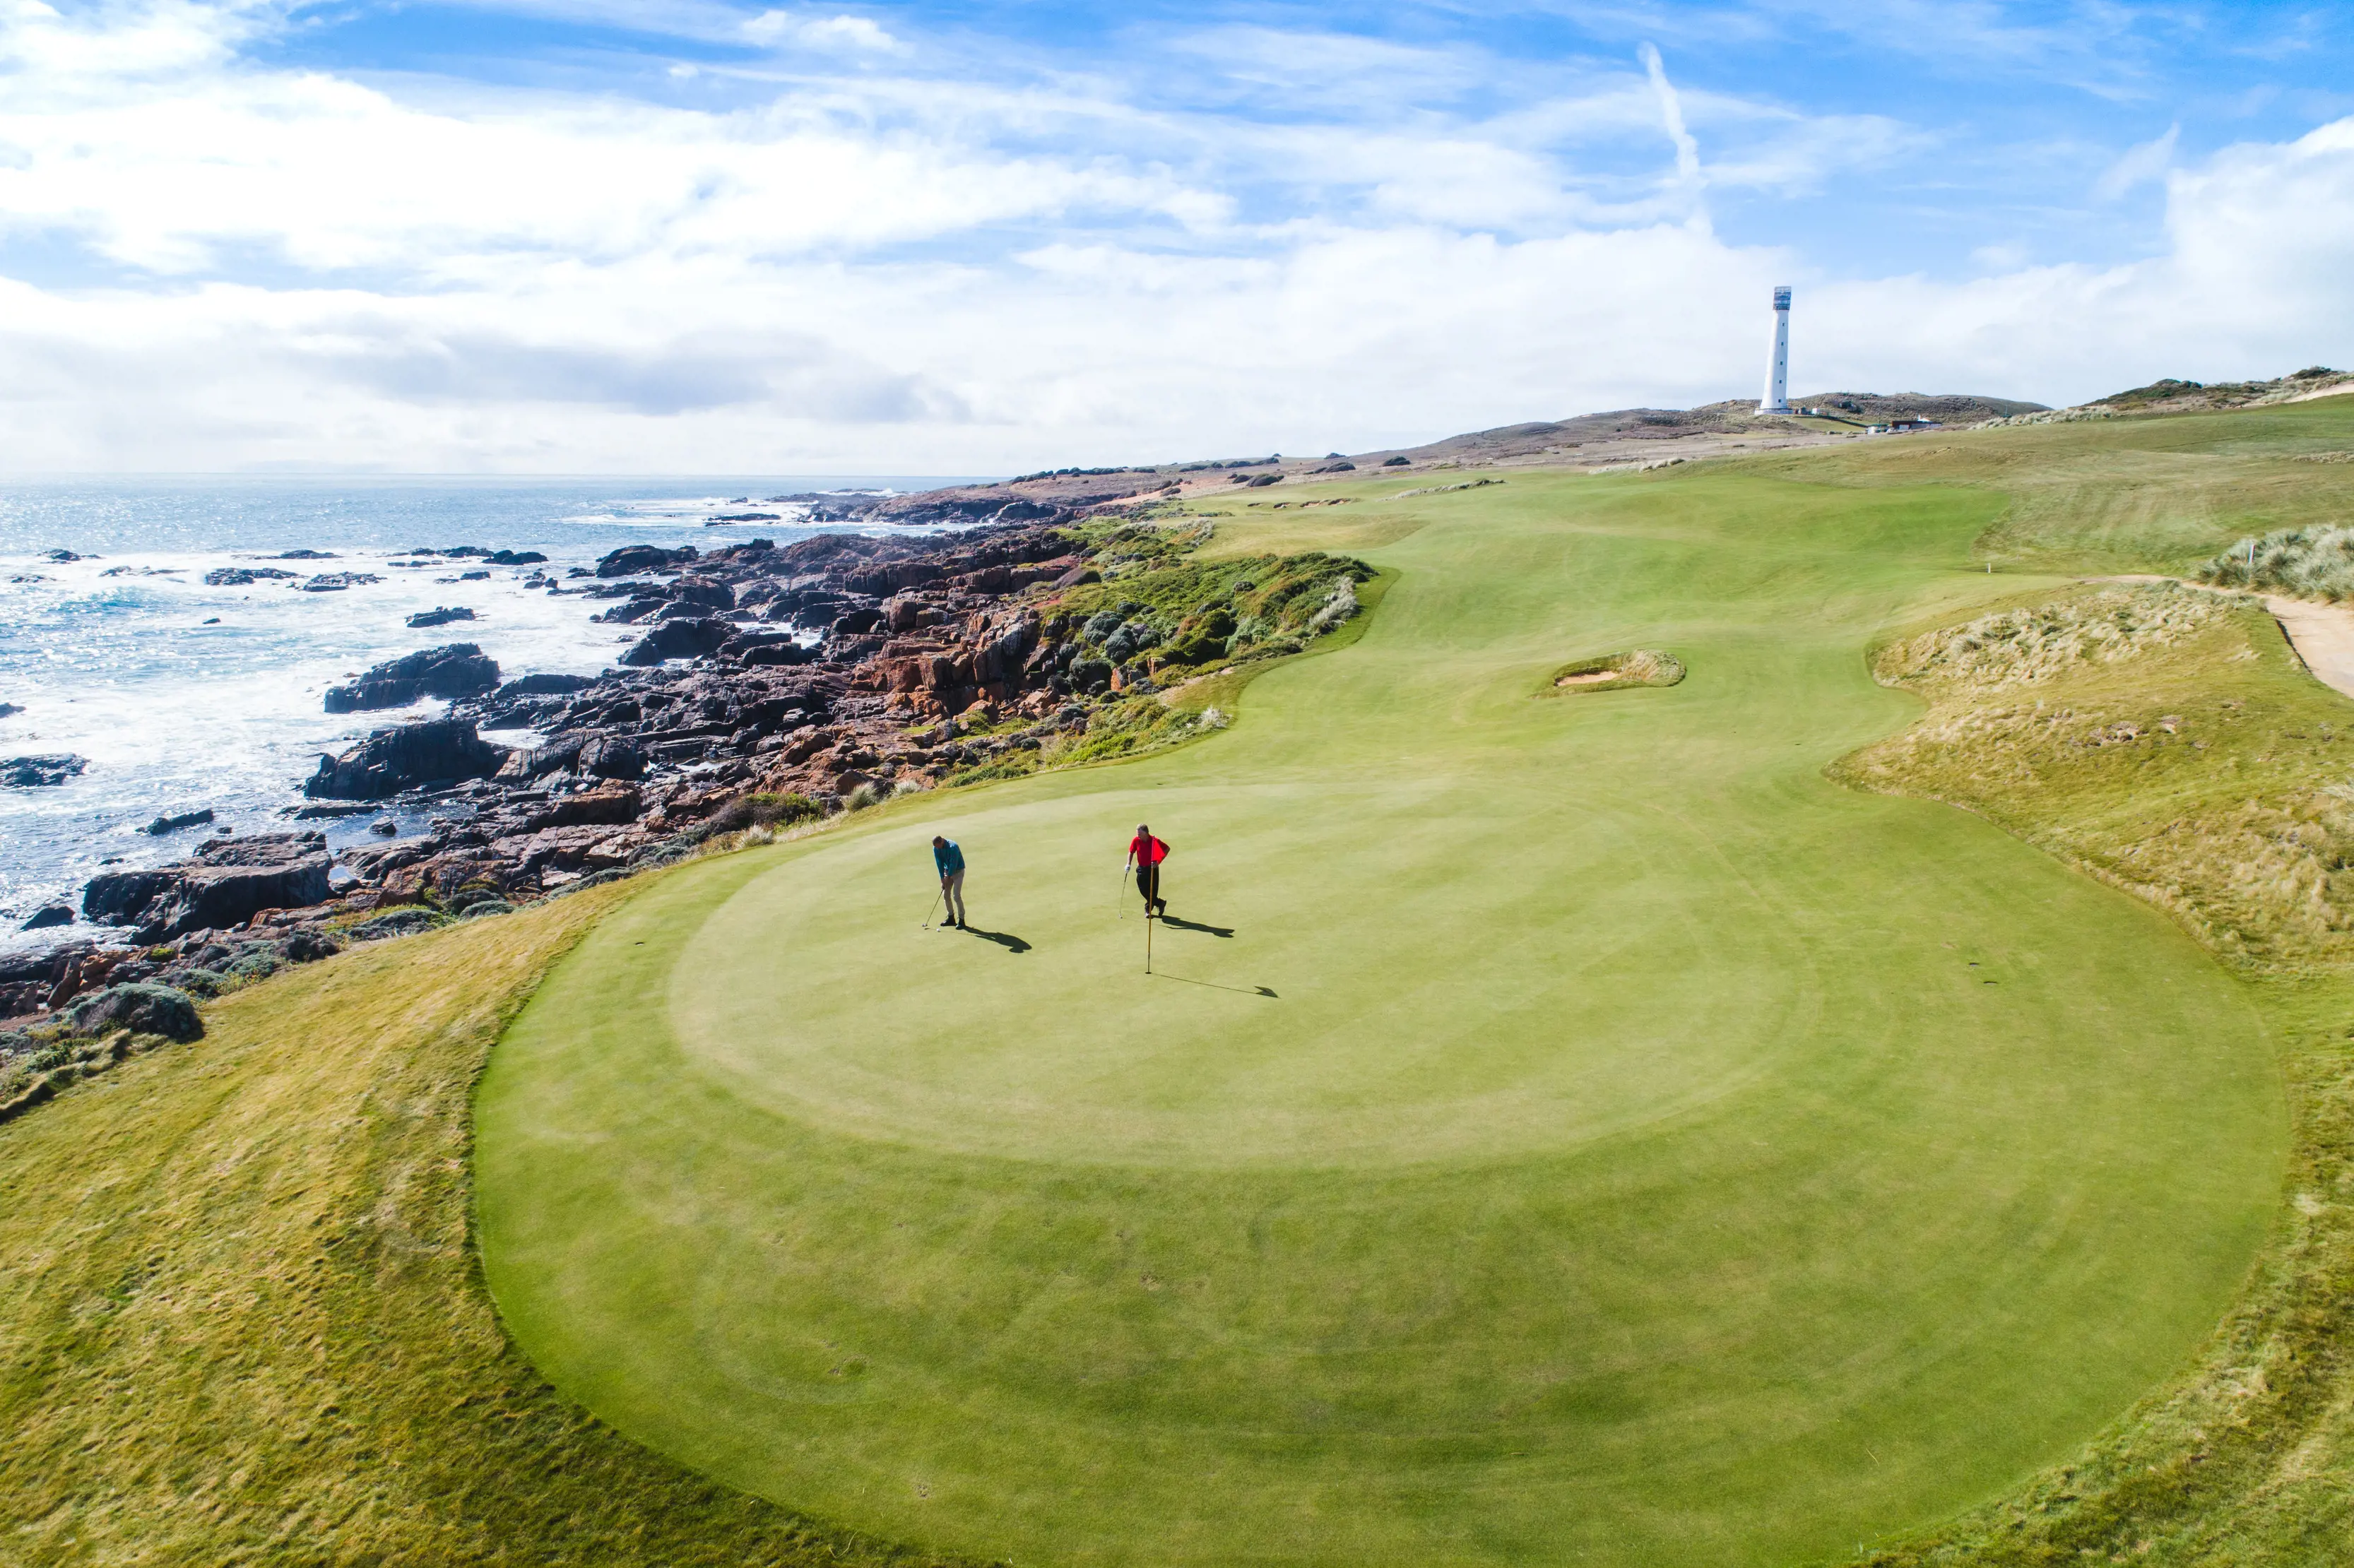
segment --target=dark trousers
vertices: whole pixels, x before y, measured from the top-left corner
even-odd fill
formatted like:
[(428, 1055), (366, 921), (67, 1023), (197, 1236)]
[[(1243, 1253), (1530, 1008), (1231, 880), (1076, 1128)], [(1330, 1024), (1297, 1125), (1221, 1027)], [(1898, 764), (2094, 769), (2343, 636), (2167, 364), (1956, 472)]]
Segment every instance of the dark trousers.
[(1140, 863), (1136, 869), (1136, 885), (1149, 909), (1160, 903), (1159, 888), (1159, 869), (1157, 864)]

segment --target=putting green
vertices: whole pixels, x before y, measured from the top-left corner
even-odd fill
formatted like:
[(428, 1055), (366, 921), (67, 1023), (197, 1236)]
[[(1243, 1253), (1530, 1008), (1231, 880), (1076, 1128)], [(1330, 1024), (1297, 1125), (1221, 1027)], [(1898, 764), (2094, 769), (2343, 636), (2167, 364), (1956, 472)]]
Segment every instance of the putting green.
[[(535, 997), (495, 1054), (478, 1102), (481, 1236), (491, 1286), (523, 1346), (555, 1382), (622, 1430), (734, 1484), (882, 1537), (1025, 1563), (1777, 1563), (1839, 1551), (1984, 1496), (2115, 1417), (2209, 1333), (2260, 1243), (2278, 1192), (2285, 1117), (2264, 1032), (2239, 989), (2161, 916), (1956, 811), (1833, 788), (1821, 767), (1916, 711), (1865, 674), (1863, 644), (1893, 617), (2002, 588), (1958, 569), (1999, 497), (1808, 485), (1721, 471), (1659, 481), (1516, 475), (1507, 489), (1361, 507), (1367, 557), (1402, 573), (1361, 643), (1263, 677), (1235, 729), (1167, 757), (905, 803), (849, 832), (686, 867), (610, 916)], [(1674, 652), (1691, 673), (1675, 688), (1544, 694), (1545, 673), (1569, 660), (1640, 644)], [(1175, 845), (1149, 977), (1142, 921), (1114, 902), (1127, 832), (1142, 819)], [(920, 931), (936, 829), (964, 845), (975, 934)]]

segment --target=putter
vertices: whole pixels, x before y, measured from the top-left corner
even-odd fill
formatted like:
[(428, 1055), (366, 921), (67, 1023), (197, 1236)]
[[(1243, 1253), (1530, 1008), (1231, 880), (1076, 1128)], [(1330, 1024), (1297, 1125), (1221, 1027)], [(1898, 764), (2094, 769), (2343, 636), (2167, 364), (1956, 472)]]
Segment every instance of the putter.
[(1146, 913), (1147, 933), (1147, 945), (1145, 972), (1149, 977), (1152, 972), (1151, 960), (1152, 929), (1156, 920), (1150, 906), (1148, 903)]
[(928, 912), (921, 928), (928, 931), (932, 928), (932, 912), (936, 910), (944, 894), (944, 888), (936, 891), (935, 898), (932, 902), (932, 906)]
[(1118, 918), (1124, 922), (1125, 916), (1125, 901), (1129, 872), (1128, 867), (1124, 865), (1116, 885), (1115, 906)]

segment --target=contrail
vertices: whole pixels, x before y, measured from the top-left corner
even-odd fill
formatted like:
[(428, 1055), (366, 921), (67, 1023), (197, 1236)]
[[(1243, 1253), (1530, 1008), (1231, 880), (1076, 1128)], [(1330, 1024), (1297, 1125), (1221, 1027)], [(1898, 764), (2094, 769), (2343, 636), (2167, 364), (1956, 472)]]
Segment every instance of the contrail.
[(1686, 127), (1679, 95), (1667, 76), (1659, 51), (1649, 42), (1643, 43), (1639, 53), (1660, 108), (1665, 128), (1675, 148), (1679, 182), (1696, 190), (1702, 182), (1696, 141)]

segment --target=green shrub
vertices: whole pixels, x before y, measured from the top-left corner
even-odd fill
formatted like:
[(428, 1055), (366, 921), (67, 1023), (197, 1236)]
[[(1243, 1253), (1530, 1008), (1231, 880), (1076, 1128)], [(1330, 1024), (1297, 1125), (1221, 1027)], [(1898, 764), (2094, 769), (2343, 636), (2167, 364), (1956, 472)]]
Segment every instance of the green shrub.
[(371, 941), (408, 935), (438, 927), (450, 922), (450, 917), (435, 910), (420, 906), (406, 906), (377, 915), (351, 927), (349, 935), (361, 941)]
[(205, 1029), (192, 1000), (185, 993), (170, 987), (137, 982), (109, 987), (74, 1001), (65, 1011), (66, 1020), (78, 1031), (92, 1033), (121, 1028), (183, 1042), (202, 1038)]
[(706, 819), (704, 825), (713, 833), (737, 832), (755, 827), (767, 828), (792, 825), (823, 816), (823, 808), (814, 799), (799, 792), (783, 793), (759, 792), (731, 799)]

